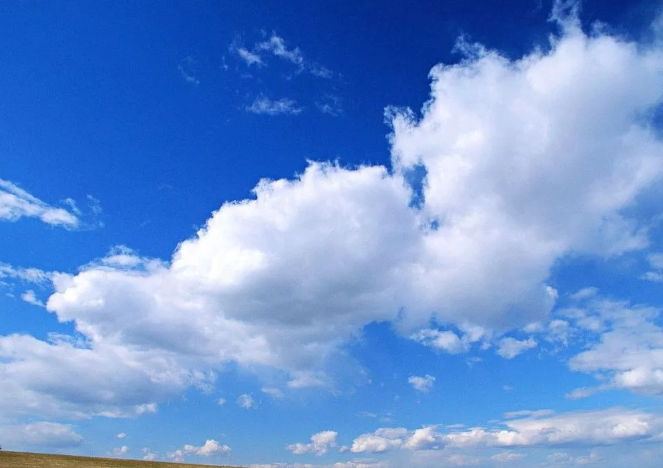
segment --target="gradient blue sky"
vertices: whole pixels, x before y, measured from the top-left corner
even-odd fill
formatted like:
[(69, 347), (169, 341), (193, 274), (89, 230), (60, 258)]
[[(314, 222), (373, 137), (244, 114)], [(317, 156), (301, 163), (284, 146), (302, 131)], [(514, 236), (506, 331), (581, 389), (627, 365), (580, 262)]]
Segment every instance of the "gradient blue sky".
[(243, 2), (198, 1), (4, 2), (0, 6), (0, 257), (0, 443), (4, 449), (279, 468), (494, 467), (659, 467), (663, 454), (663, 334), (661, 288), (663, 281), (663, 147), (660, 106), (663, 96), (663, 23), (659, 1), (349, 2)]

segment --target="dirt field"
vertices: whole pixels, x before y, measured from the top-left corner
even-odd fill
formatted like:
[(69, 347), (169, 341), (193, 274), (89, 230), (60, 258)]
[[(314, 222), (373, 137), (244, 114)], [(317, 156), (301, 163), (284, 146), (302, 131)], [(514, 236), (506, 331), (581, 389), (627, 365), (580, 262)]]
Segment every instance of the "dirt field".
[[(61, 455), (50, 455), (14, 452), (0, 451), (0, 468), (195, 468), (201, 468), (202, 465), (170, 463), (112, 459), (104, 458), (97, 458), (81, 457)], [(234, 468), (220, 465), (214, 465), (218, 468)]]

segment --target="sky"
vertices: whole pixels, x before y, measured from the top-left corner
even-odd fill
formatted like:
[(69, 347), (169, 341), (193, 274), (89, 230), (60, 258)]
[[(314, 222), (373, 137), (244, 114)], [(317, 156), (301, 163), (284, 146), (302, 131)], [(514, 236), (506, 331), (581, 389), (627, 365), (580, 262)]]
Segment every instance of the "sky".
[(271, 468), (612, 467), (658, 468), (663, 457), (663, 116), (663, 6), (659, 1), (501, 1), (173, 1), (0, 2), (0, 446), (9, 450)]

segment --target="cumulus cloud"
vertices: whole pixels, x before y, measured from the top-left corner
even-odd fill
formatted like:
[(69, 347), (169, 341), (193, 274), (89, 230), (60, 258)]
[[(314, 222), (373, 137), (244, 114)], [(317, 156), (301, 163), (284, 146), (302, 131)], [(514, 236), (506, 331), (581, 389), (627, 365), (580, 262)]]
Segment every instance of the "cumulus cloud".
[(428, 374), (422, 377), (420, 376), (410, 376), (408, 379), (408, 383), (416, 390), (423, 393), (428, 393), (432, 388), (436, 379), (435, 377)]
[(258, 405), (257, 404), (250, 394), (242, 394), (237, 398), (236, 402), (239, 407), (246, 409), (250, 409), (254, 408)]
[(142, 450), (143, 455), (142, 459), (145, 461), (154, 461), (158, 457), (157, 453), (151, 451), (148, 447), (144, 447)]
[(193, 454), (207, 457), (217, 455), (226, 455), (231, 452), (231, 448), (226, 445), (221, 445), (216, 441), (212, 439), (208, 439), (203, 446), (185, 445), (182, 450), (182, 453)]
[(663, 429), (663, 416), (653, 413), (615, 408), (605, 410), (561, 413), (556, 415), (526, 417), (506, 420), (498, 427), (492, 428), (478, 427), (450, 432), (439, 431), (436, 426), (429, 426), (412, 431), (403, 428), (393, 429), (380, 429), (374, 433), (361, 435), (353, 441), (352, 449), (353, 453), (379, 453), (397, 449), (420, 450), (436, 450), (445, 448), (504, 447), (598, 446), (609, 445), (632, 440), (656, 441)]
[(76, 433), (71, 426), (57, 423), (47, 422), (35, 422), (29, 424), (6, 426), (0, 426), (0, 438), (3, 448), (18, 450), (25, 448), (45, 447), (46, 448), (69, 448), (79, 446), (83, 440), (83, 437)]
[(116, 448), (113, 449), (112, 454), (114, 456), (119, 457), (123, 456), (127, 454), (129, 450), (128, 446), (124, 445), (122, 447)]
[[(180, 242), (169, 261), (146, 259), (129, 252), (122, 262), (102, 261), (84, 266), (78, 273), (53, 275), (54, 292), (46, 306), (62, 322), (72, 322), (83, 345), (74, 345), (66, 340), (45, 341), (22, 335), (0, 337), (0, 406), (2, 412), (133, 415), (144, 405), (169, 399), (191, 386), (213, 386), (215, 371), (229, 361), (252, 368), (273, 367), (290, 375), (289, 388), (333, 384), (326, 363), (339, 358), (338, 350), (371, 322), (391, 322), (399, 333), (454, 353), (474, 345), (461, 326), (470, 325), (500, 333), (536, 322), (547, 322), (558, 293), (546, 284), (552, 266), (568, 255), (614, 256), (648, 246), (647, 220), (636, 219), (638, 197), (659, 184), (663, 169), (663, 146), (652, 125), (652, 110), (660, 104), (663, 91), (663, 54), (658, 45), (638, 44), (600, 31), (587, 35), (568, 17), (549, 47), (512, 60), (486, 48), (468, 44), (459, 47), (467, 55), (458, 64), (433, 67), (431, 97), (419, 116), (408, 110), (390, 110), (392, 165), (350, 168), (312, 162), (302, 174), (291, 180), (260, 181), (251, 199), (224, 203), (192, 238)], [(619, 359), (620, 370), (598, 358), (600, 349), (611, 349), (607, 334), (604, 343), (573, 361), (573, 369), (619, 371), (613, 385), (646, 390), (658, 388), (657, 363), (649, 352), (647, 366), (629, 374), (638, 365)], [(497, 351), (508, 359), (537, 343), (533, 340), (503, 339)], [(263, 52), (297, 63), (295, 50), (269, 38)], [(411, 173), (422, 174), (420, 193), (412, 187)], [(256, 109), (271, 109), (269, 101)]]
[(49, 205), (35, 197), (12, 182), (0, 179), (0, 220), (15, 221), (23, 217), (33, 217), (38, 218), (45, 223), (51, 225), (64, 227), (70, 229), (78, 227), (80, 223), (79, 218), (71, 211)]
[(257, 114), (263, 114), (273, 116), (283, 114), (299, 114), (304, 109), (298, 106), (297, 102), (288, 98), (283, 98), (276, 100), (272, 100), (264, 96), (257, 96), (254, 100), (246, 109), (249, 112)]
[(336, 440), (338, 433), (334, 431), (322, 431), (311, 436), (311, 442), (306, 444), (300, 443), (291, 444), (285, 448), (296, 455), (312, 453), (318, 456), (326, 454), (329, 450), (337, 445)]
[(123, 432), (119, 433), (118, 433), (116, 437), (119, 439), (122, 439), (126, 437), (126, 434)]

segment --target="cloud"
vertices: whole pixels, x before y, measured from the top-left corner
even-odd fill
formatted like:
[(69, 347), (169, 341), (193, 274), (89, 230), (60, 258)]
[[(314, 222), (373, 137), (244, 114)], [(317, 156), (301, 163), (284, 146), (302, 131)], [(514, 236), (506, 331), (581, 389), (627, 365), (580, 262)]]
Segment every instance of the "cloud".
[(37, 298), (33, 290), (28, 290), (21, 294), (20, 298), (24, 301), (30, 304), (41, 307), (45, 307), (45, 304)]
[[(329, 362), (339, 363), (344, 346), (360, 335), (365, 324), (388, 321), (398, 333), (450, 351), (460, 349), (448, 331), (453, 330), (463, 346), (464, 323), (498, 335), (534, 322), (547, 323), (558, 294), (547, 283), (552, 267), (571, 255), (611, 257), (648, 247), (648, 219), (637, 219), (639, 198), (660, 183), (663, 168), (663, 147), (651, 119), (663, 93), (663, 54), (658, 45), (640, 44), (597, 31), (588, 36), (568, 20), (549, 46), (514, 61), (486, 48), (464, 45), (465, 58), (455, 65), (437, 65), (431, 72), (431, 97), (417, 118), (412, 111), (390, 109), (392, 165), (350, 167), (312, 162), (297, 178), (258, 182), (251, 199), (225, 202), (193, 237), (182, 241), (168, 260), (144, 258), (127, 252), (124, 265), (107, 259), (88, 264), (75, 274), (53, 274), (54, 294), (47, 300), (47, 309), (76, 328), (76, 339), (47, 341), (24, 335), (0, 337), (0, 413), (133, 416), (142, 407), (172, 398), (191, 386), (209, 389), (225, 362), (252, 369), (271, 368), (287, 374), (289, 388), (335, 385)], [(603, 360), (603, 351), (618, 349), (609, 341), (636, 338), (623, 328), (571, 362), (574, 369), (584, 372), (617, 372), (613, 385), (650, 392), (658, 389), (657, 353), (629, 345), (628, 357), (645, 356), (645, 367), (621, 357), (614, 364)], [(497, 351), (509, 358), (536, 342), (504, 338)], [(418, 168), (422, 178), (417, 186), (406, 175)], [(296, 48), (283, 46), (285, 53), (295, 54)]]
[(431, 390), (433, 386), (435, 381), (435, 377), (427, 374), (423, 377), (417, 376), (410, 376), (408, 379), (408, 383), (410, 383), (414, 389), (420, 392), (427, 393)]
[(253, 65), (260, 67), (267, 66), (266, 59), (270, 56), (276, 57), (294, 66), (296, 73), (301, 73), (305, 71), (318, 78), (330, 79), (334, 76), (333, 72), (327, 68), (315, 62), (305, 58), (299, 47), (289, 47), (284, 38), (280, 37), (275, 32), (270, 37), (264, 41), (258, 42), (250, 49), (239, 44), (237, 39), (229, 47), (229, 51), (237, 55), (249, 68)]
[(241, 408), (248, 409), (256, 408), (257, 404), (254, 400), (251, 395), (247, 394), (243, 394), (238, 397), (236, 401), (237, 405), (241, 407)]
[(74, 213), (63, 208), (54, 207), (47, 204), (11, 182), (0, 179), (0, 220), (15, 221), (23, 217), (33, 217), (38, 218), (44, 223), (55, 226), (61, 226), (68, 229), (74, 229), (80, 226), (80, 220)]
[(507, 337), (500, 340), (497, 352), (499, 355), (507, 359), (512, 359), (527, 350), (537, 346), (537, 342), (531, 337), (526, 340), (518, 340), (511, 337)]
[(656, 323), (661, 311), (657, 308), (641, 306), (633, 306), (626, 302), (597, 298), (588, 304), (587, 309), (575, 309), (572, 314), (577, 324), (586, 324), (592, 318), (594, 325), (587, 330), (593, 333), (588, 349), (571, 358), (569, 365), (572, 370), (597, 375), (603, 381), (598, 387), (577, 389), (566, 396), (572, 399), (588, 397), (598, 391), (610, 389), (624, 389), (647, 395), (663, 395), (663, 329)]
[(634, 440), (655, 441), (663, 429), (663, 416), (653, 413), (615, 408), (605, 410), (561, 413), (556, 415), (540, 416), (532, 416), (504, 421), (496, 428), (475, 427), (470, 429), (450, 432), (440, 432), (434, 425), (411, 431), (404, 429), (380, 429), (374, 433), (361, 435), (354, 440), (351, 450), (355, 453), (379, 453), (398, 449), (417, 450), (440, 450), (446, 448), (466, 448), (489, 447), (493, 448), (520, 447), (593, 446), (611, 445)]
[(326, 95), (315, 103), (317, 108), (324, 114), (327, 114), (335, 117), (340, 116), (343, 112), (340, 99), (336, 96), (332, 95)]
[(0, 278), (16, 279), (25, 282), (37, 284), (47, 284), (50, 280), (53, 273), (34, 268), (19, 268), (0, 262)]
[(226, 402), (226, 399), (221, 397), (219, 399), (218, 397), (217, 403), (219, 406), (223, 406)]
[(329, 450), (329, 449), (337, 446), (336, 440), (337, 432), (333, 431), (322, 431), (311, 436), (311, 442), (307, 444), (297, 443), (289, 445), (285, 448), (294, 454), (298, 455), (311, 453), (320, 456), (326, 454)]
[(554, 411), (549, 409), (544, 409), (542, 410), (522, 410), (507, 412), (503, 414), (506, 419), (518, 418), (523, 417), (530, 417), (534, 418), (553, 415)]
[(511, 463), (520, 460), (526, 456), (522, 453), (510, 452), (501, 452), (490, 457), (492, 458), (490, 459), (498, 463)]
[(264, 66), (264, 63), (259, 55), (250, 51), (243, 47), (238, 47), (236, 51), (240, 58), (245, 61), (248, 66), (254, 65), (259, 66)]
[(303, 56), (299, 48), (288, 49), (284, 39), (273, 33), (272, 36), (266, 41), (257, 44), (257, 50), (264, 51), (274, 54), (274, 55), (290, 62), (293, 64), (303, 68), (304, 60)]
[(157, 453), (151, 451), (148, 447), (143, 447), (142, 451), (144, 455), (142, 459), (145, 461), (154, 461), (158, 457)]
[(197, 68), (197, 62), (192, 56), (188, 56), (180, 61), (177, 68), (182, 78), (188, 83), (195, 85), (199, 85), (200, 83), (199, 79), (198, 79), (196, 70)]
[(19, 450), (25, 448), (43, 447), (46, 448), (69, 448), (79, 446), (84, 439), (73, 430), (71, 426), (57, 423), (47, 422), (35, 422), (27, 424), (8, 426), (0, 426), (0, 438), (3, 448), (8, 449)]
[(116, 448), (113, 449), (112, 454), (114, 456), (123, 456), (127, 454), (129, 450), (128, 446), (124, 445), (122, 447)]
[(646, 256), (652, 270), (646, 272), (642, 275), (641, 279), (654, 282), (663, 282), (663, 253), (653, 253)]
[(246, 107), (247, 111), (252, 113), (269, 115), (274, 116), (274, 115), (287, 114), (294, 115), (299, 114), (303, 109), (297, 105), (296, 101), (288, 98), (284, 98), (276, 100), (272, 100), (264, 96), (257, 96), (251, 105)]
[(222, 455), (227, 455), (231, 452), (231, 448), (226, 445), (221, 445), (216, 441), (212, 439), (208, 439), (203, 446), (185, 445), (182, 450), (183, 453), (189, 453), (207, 457), (211, 456)]
[(126, 437), (126, 435), (123, 431), (122, 433), (118, 433), (116, 437), (119, 439), (122, 439)]
[(354, 453), (381, 453), (393, 450), (401, 447), (404, 442), (404, 438), (407, 434), (407, 429), (401, 428), (381, 428), (370, 434), (363, 434), (354, 439), (350, 450)]
[(264, 393), (275, 399), (283, 399), (284, 395), (282, 391), (281, 390), (277, 388), (264, 387), (260, 390)]

